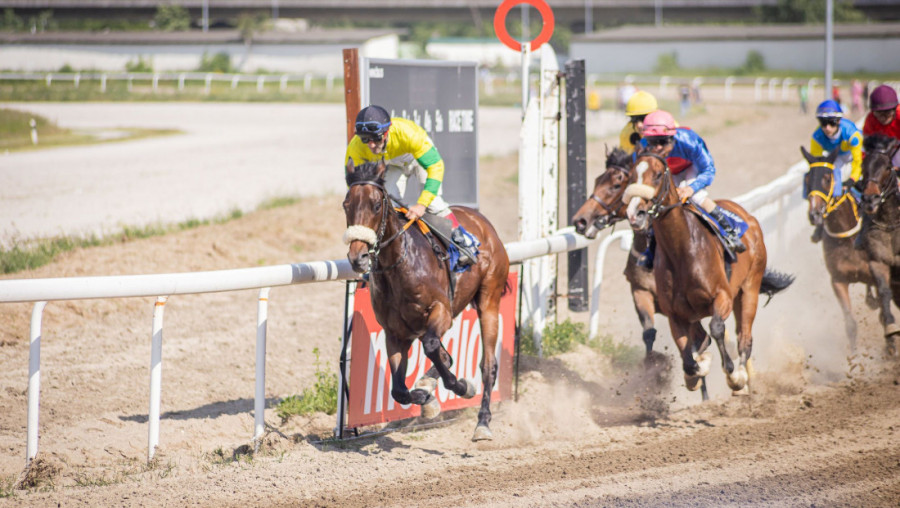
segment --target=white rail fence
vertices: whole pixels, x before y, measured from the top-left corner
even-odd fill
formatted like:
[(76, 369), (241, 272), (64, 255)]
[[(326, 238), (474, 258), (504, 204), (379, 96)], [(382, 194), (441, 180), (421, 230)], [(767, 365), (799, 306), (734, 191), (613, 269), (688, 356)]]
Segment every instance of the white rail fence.
[[(84, 299), (138, 297), (156, 297), (152, 329), (150, 392), (150, 404), (148, 416), (148, 460), (152, 459), (158, 445), (161, 389), (163, 315), (166, 302), (170, 296), (252, 289), (259, 289), (257, 312), (254, 441), (259, 439), (264, 432), (265, 386), (265, 362), (268, 294), (271, 287), (327, 281), (357, 279), (347, 260), (332, 260), (254, 268), (186, 273), (116, 276), (0, 280), (0, 303), (35, 302), (32, 312), (29, 357), (26, 463), (30, 463), (38, 453), (38, 423), (39, 417), (41, 328), (43, 311), (48, 301)], [(792, 236), (789, 230), (794, 225), (786, 220), (789, 214), (805, 202), (798, 191), (806, 163), (797, 163), (785, 175), (735, 199), (757, 217), (766, 234), (767, 246), (775, 245), (775, 252)], [(577, 234), (569, 227), (541, 239), (506, 244), (511, 262), (521, 262), (528, 259), (585, 248), (592, 242)], [(597, 251), (591, 305), (590, 331), (593, 336), (598, 332), (600, 312), (598, 303), (603, 280), (603, 268), (608, 247), (618, 239), (626, 249), (630, 245), (631, 231), (620, 231), (603, 238)]]
[(304, 74), (277, 74), (269, 75), (202, 72), (122, 72), (116, 73), (78, 72), (53, 72), (35, 73), (0, 73), (0, 81), (44, 81), (49, 88), (54, 82), (71, 82), (74, 88), (80, 88), (83, 81), (98, 82), (102, 93), (106, 92), (109, 81), (126, 81), (128, 91), (132, 90), (135, 82), (149, 83), (154, 91), (158, 90), (160, 82), (172, 82), (180, 92), (191, 82), (203, 83), (205, 95), (210, 93), (213, 81), (229, 83), (231, 88), (237, 88), (240, 83), (256, 83), (257, 93), (277, 85), (280, 92), (286, 92), (290, 83), (295, 87), (302, 83), (303, 92), (309, 92), (313, 89), (314, 81), (324, 80), (326, 92), (334, 91), (336, 76), (332, 73), (322, 75)]

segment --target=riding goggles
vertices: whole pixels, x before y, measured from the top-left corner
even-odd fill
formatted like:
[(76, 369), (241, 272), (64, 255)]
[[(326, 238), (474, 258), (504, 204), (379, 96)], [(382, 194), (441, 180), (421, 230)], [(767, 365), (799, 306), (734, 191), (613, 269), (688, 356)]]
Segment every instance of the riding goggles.
[(363, 122), (356, 122), (355, 127), (356, 133), (359, 134), (369, 133), (372, 134), (380, 134), (384, 132), (392, 124), (389, 122), (382, 124), (376, 121), (365, 121)]
[(363, 133), (357, 135), (363, 143), (367, 143), (371, 142), (380, 143), (383, 139), (383, 135), (377, 134), (372, 134)]
[(657, 136), (653, 137), (647, 137), (645, 138), (647, 142), (648, 146), (662, 146), (666, 145), (672, 141), (672, 137), (668, 136)]
[(635, 115), (630, 117), (630, 122), (633, 124), (642, 123), (645, 119), (647, 115)]
[(840, 122), (840, 118), (834, 117), (827, 117), (823, 118), (818, 119), (820, 125), (824, 127), (825, 126), (837, 126)]

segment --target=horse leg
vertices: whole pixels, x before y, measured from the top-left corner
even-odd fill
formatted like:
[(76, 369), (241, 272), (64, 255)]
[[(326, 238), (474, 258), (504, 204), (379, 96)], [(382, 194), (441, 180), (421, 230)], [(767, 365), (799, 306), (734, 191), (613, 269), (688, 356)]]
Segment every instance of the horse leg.
[(758, 307), (758, 292), (742, 290), (735, 299), (735, 318), (738, 352), (738, 365), (731, 374), (726, 376), (728, 385), (733, 391), (733, 395), (749, 394), (748, 385), (752, 368), (750, 358), (752, 351), (752, 327)]
[[(422, 406), (422, 414), (427, 418), (434, 418), (440, 411), (440, 406), (437, 400), (432, 394), (421, 389), (414, 389), (411, 393), (406, 385), (406, 376), (409, 344), (401, 342), (386, 332), (386, 350), (391, 371), (391, 396), (397, 402), (404, 405), (414, 403)], [(435, 405), (437, 411), (434, 413)]]
[(450, 370), (448, 365), (442, 361), (441, 354), (443, 347), (440, 339), (450, 326), (452, 322), (452, 318), (448, 309), (442, 303), (436, 303), (430, 312), (426, 332), (421, 339), (425, 356), (430, 359), (442, 379), (444, 386), (460, 396), (471, 399), (475, 394), (475, 385), (463, 379), (457, 379)]
[(632, 293), (634, 305), (643, 329), (643, 334), (642, 338), (645, 345), (645, 366), (649, 363), (651, 356), (653, 345), (655, 341), (657, 332), (654, 322), (655, 304), (653, 294), (645, 289), (632, 288)]
[(843, 314), (845, 325), (845, 331), (850, 343), (851, 350), (855, 353), (857, 342), (857, 325), (852, 313), (851, 303), (849, 293), (849, 283), (845, 282), (839, 282), (832, 279), (832, 289), (839, 302)]
[[(437, 386), (438, 378), (440, 375), (435, 365), (432, 365), (414, 385), (414, 389), (422, 389), (429, 393), (433, 393)], [(453, 359), (446, 350), (442, 343), (440, 352), (441, 360), (448, 368), (453, 366)]]
[(482, 338), (482, 356), (481, 371), (483, 386), (481, 406), (478, 415), (478, 422), (472, 440), (476, 441), (493, 439), (493, 435), (489, 427), (492, 417), (490, 406), (492, 392), (498, 370), (498, 363), (495, 355), (499, 331), (499, 307), (500, 295), (503, 285), (493, 291), (486, 291), (484, 287), (480, 292), (478, 307)]
[(700, 386), (703, 402), (709, 399), (705, 378), (708, 373), (711, 362), (711, 356), (707, 349), (710, 343), (709, 336), (699, 321), (690, 323), (689, 333), (691, 341), (692, 356), (694, 357), (699, 367), (698, 374), (700, 382)]
[(896, 348), (894, 344), (894, 335), (900, 333), (900, 326), (897, 325), (890, 309), (892, 295), (892, 291), (890, 285), (890, 268), (887, 264), (873, 260), (869, 263), (871, 272), (874, 278), (877, 289), (878, 298), (881, 305), (880, 312), (880, 320), (883, 327), (886, 344), (887, 354), (893, 356), (896, 352)]
[(670, 327), (675, 344), (681, 354), (684, 374), (685, 384), (688, 390), (693, 391), (697, 390), (702, 377), (707, 373), (701, 373), (701, 367), (697, 362), (693, 345), (688, 343), (688, 332), (690, 325), (684, 321), (670, 317), (669, 319)]

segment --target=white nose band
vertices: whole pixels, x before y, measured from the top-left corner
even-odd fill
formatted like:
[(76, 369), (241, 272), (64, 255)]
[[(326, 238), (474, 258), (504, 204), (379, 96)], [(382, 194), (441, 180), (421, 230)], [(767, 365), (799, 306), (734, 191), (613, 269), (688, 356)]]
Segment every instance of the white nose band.
[(349, 244), (354, 241), (362, 241), (371, 246), (376, 244), (377, 240), (377, 235), (374, 230), (365, 226), (357, 225), (350, 225), (343, 234), (343, 240), (345, 244)]

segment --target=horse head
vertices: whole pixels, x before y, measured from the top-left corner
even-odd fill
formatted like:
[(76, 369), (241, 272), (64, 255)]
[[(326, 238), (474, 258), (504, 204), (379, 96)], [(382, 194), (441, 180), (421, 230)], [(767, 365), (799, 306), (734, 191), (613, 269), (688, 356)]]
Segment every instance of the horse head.
[(637, 155), (631, 179), (631, 183), (624, 191), (623, 201), (627, 206), (627, 216), (634, 230), (644, 230), (649, 229), (651, 222), (673, 207), (680, 204), (667, 164), (664, 158), (648, 150), (644, 150)]
[(607, 153), (606, 166), (606, 171), (596, 178), (593, 192), (573, 217), (572, 221), (577, 233), (581, 234), (590, 239), (595, 238), (600, 231), (620, 220), (625, 218), (624, 205), (621, 201), (622, 195), (631, 177), (631, 156), (617, 146), (612, 151)]
[(802, 145), (800, 149), (802, 154), (809, 164), (809, 170), (805, 176), (805, 186), (807, 190), (808, 210), (808, 218), (811, 225), (816, 226), (822, 225), (829, 205), (833, 201), (835, 180), (833, 174), (834, 164), (839, 151), (834, 150), (826, 156), (817, 157), (810, 154)]
[(892, 195), (898, 192), (898, 185), (897, 176), (892, 167), (891, 159), (900, 147), (900, 140), (882, 135), (874, 135), (866, 138), (864, 142), (865, 157), (862, 164), (862, 177), (863, 195), (861, 201), (865, 212), (871, 215), (877, 213), (879, 206)]
[(349, 245), (348, 258), (354, 271), (362, 274), (371, 268), (373, 257), (377, 256), (386, 229), (389, 216), (390, 203), (387, 192), (384, 187), (384, 175), (386, 167), (383, 160), (376, 162), (367, 162), (355, 167), (352, 159), (348, 159), (345, 178), (349, 188), (343, 204), (347, 222), (347, 228), (343, 236), (343, 241)]

